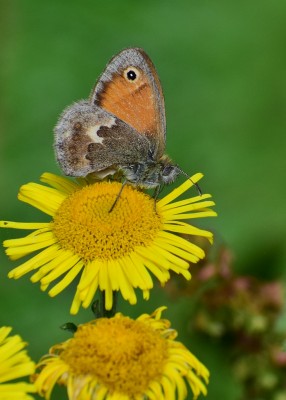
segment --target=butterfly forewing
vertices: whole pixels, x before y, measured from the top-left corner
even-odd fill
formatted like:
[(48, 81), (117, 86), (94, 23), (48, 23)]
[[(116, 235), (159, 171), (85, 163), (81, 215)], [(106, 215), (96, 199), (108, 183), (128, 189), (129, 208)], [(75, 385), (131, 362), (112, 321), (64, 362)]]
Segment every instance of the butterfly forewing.
[(91, 102), (113, 114), (118, 118), (130, 125), (140, 133), (147, 136), (150, 141), (155, 160), (159, 158), (164, 154), (166, 129), (164, 100), (161, 85), (153, 63), (142, 49), (133, 49), (124, 50), (112, 59), (99, 79), (95, 87), (91, 97)]

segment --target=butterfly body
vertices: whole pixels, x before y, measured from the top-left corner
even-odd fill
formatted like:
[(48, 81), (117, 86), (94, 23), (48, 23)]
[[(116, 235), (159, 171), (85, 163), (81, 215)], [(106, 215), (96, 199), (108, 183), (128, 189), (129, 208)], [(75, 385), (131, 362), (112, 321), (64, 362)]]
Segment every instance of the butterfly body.
[(57, 159), (66, 176), (83, 177), (92, 174), (100, 179), (118, 172), (122, 174), (125, 181), (135, 186), (146, 188), (154, 188), (173, 182), (181, 171), (164, 153), (165, 147), (166, 129), (164, 100), (160, 82), (154, 66), (145, 52), (141, 49), (133, 48), (124, 50), (112, 59), (99, 79), (88, 100), (82, 100), (68, 107), (62, 114), (55, 128), (55, 150)]
[(149, 158), (143, 162), (120, 166), (120, 169), (128, 182), (135, 185), (140, 187), (149, 189), (156, 188), (163, 185), (172, 183), (181, 172), (176, 165), (173, 164), (171, 160), (167, 156), (163, 156), (159, 161), (155, 161), (151, 158)]

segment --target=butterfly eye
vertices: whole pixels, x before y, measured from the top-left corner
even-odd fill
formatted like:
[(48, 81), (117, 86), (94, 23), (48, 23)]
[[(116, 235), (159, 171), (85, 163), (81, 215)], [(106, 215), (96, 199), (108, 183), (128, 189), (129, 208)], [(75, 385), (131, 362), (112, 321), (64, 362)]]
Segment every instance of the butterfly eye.
[(139, 78), (140, 74), (137, 68), (133, 67), (128, 67), (124, 72), (124, 76), (126, 80), (133, 82), (137, 80)]
[(163, 176), (168, 176), (172, 173), (175, 168), (173, 165), (169, 165), (165, 166), (162, 172)]

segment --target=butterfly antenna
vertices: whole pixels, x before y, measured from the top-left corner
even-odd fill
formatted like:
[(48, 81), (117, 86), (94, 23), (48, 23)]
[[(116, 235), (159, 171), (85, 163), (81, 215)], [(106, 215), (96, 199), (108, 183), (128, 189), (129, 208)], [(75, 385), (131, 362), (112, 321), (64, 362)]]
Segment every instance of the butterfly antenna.
[(196, 188), (200, 196), (202, 196), (202, 191), (200, 187), (197, 183), (193, 181), (189, 175), (179, 168), (178, 169), (180, 172), (182, 174), (188, 178), (193, 184)]

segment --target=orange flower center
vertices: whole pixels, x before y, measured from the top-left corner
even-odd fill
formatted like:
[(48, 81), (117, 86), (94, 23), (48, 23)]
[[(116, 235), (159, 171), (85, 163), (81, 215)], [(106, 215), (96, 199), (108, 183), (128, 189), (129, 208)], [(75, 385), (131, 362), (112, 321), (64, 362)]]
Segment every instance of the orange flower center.
[(86, 186), (70, 195), (60, 206), (54, 218), (53, 231), (63, 248), (81, 256), (84, 261), (117, 259), (132, 253), (137, 246), (148, 246), (156, 236), (162, 225), (160, 216), (156, 213), (154, 200), (147, 195), (129, 186), (124, 188), (112, 212), (110, 210), (121, 188), (121, 183), (102, 182)]
[(168, 345), (166, 340), (155, 330), (141, 321), (134, 321), (127, 317), (120, 316), (109, 319), (104, 318), (96, 320), (96, 323), (83, 325), (79, 327), (73, 338), (67, 344), (67, 346), (60, 355), (61, 359), (69, 365), (71, 372), (77, 375), (85, 376), (90, 375), (111, 392), (118, 392), (127, 395), (131, 398), (136, 394), (145, 393), (151, 382), (160, 379), (168, 356)]

